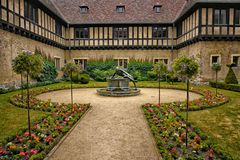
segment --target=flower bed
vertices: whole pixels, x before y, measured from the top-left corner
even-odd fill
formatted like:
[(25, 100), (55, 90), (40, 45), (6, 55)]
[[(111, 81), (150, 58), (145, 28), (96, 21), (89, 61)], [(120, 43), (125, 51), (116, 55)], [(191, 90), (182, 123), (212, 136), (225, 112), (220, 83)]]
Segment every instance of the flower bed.
[(159, 106), (154, 105), (150, 104), (143, 105), (144, 112), (147, 119), (152, 132), (156, 140), (158, 147), (163, 159), (196, 159), (200, 160), (205, 159), (232, 159), (227, 155), (226, 155), (217, 149), (213, 143), (209, 140), (208, 136), (203, 133), (200, 129), (192, 127), (193, 126), (189, 125), (188, 130), (188, 147), (186, 150), (186, 143), (185, 145), (186, 136), (185, 138), (186, 132), (186, 123), (177, 111), (179, 107), (177, 103), (172, 103), (170, 104), (166, 104)]
[[(60, 140), (73, 126), (89, 108), (91, 104), (74, 104), (73, 106), (70, 104), (65, 104), (53, 103), (49, 101), (46, 102), (36, 99), (35, 96), (36, 95), (54, 90), (56, 89), (45, 88), (37, 91), (32, 91), (30, 99), (31, 109), (45, 111), (52, 113), (44, 117), (39, 121), (32, 123), (31, 134), (31, 139), (29, 139), (29, 132), (25, 129), (20, 131), (16, 136), (10, 137), (6, 140), (5, 146), (0, 146), (0, 160), (17, 159), (24, 159), (39, 160), (44, 159), (49, 152)], [(22, 99), (21, 95), (16, 95), (11, 98), (10, 102), (16, 105), (16, 106), (26, 108), (26, 103), (22, 103)], [(26, 96), (23, 96), (24, 102), (26, 102)]]
[(47, 107), (54, 107), (54, 112), (50, 115), (43, 117), (41, 121), (36, 122), (32, 125), (31, 134), (31, 140), (29, 140), (29, 133), (25, 130), (19, 132), (15, 137), (11, 137), (8, 141), (5, 146), (0, 147), (0, 160), (15, 159), (43, 159), (47, 154), (54, 146), (71, 128), (80, 118), (88, 109), (91, 105), (86, 105), (74, 104), (73, 107), (70, 105), (53, 103), (49, 102)]

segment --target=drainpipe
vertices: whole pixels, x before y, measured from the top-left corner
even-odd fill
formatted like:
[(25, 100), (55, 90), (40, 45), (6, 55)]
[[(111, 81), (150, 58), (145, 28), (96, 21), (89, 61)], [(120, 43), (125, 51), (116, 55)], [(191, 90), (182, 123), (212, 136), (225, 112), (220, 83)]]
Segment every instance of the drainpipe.
[(171, 64), (169, 68), (171, 72), (172, 71), (172, 67), (174, 54), (174, 29), (175, 25), (173, 22), (172, 31), (172, 38), (171, 39), (172, 43), (171, 48)]

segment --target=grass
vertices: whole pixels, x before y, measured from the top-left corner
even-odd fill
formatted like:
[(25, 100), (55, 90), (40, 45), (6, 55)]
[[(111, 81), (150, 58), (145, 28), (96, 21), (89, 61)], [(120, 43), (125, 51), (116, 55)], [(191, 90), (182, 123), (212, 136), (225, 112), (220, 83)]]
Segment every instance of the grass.
[[(190, 112), (189, 117), (191, 123), (200, 128), (209, 135), (215, 141), (222, 147), (224, 151), (231, 154), (234, 159), (240, 159), (240, 96), (240, 92), (235, 92), (223, 90), (219, 90), (219, 93), (223, 93), (231, 98), (230, 102), (222, 106), (216, 108), (200, 111), (194, 112)], [(23, 128), (27, 128), (27, 110), (15, 107), (9, 103), (9, 97), (20, 92), (19, 90), (15, 92), (8, 93), (6, 94), (0, 95), (0, 119), (1, 117), (0, 126), (0, 142), (5, 138), (12, 135), (16, 134), (19, 129)], [(88, 85), (74, 84), (73, 87), (105, 87), (107, 84), (104, 82), (95, 82), (91, 81)], [(158, 87), (158, 82), (139, 82), (136, 84), (140, 87)], [(31, 111), (31, 116), (32, 120), (38, 119), (46, 113), (35, 111)], [(46, 87), (56, 88), (60, 88), (64, 86), (69, 86), (69, 82), (63, 82), (61, 83), (53, 84)], [(196, 86), (203, 89), (209, 89), (215, 91), (215, 89), (207, 86)], [(182, 83), (175, 83), (174, 86), (178, 86), (185, 87)], [(162, 82), (161, 84), (162, 86), (169, 85), (168, 83)], [(44, 87), (37, 87), (32, 89), (34, 90), (39, 89)]]

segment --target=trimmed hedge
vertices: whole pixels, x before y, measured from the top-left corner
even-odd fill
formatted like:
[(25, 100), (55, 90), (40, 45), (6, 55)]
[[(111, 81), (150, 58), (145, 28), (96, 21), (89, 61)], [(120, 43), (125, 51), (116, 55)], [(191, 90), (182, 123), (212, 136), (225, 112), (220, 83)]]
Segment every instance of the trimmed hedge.
[[(217, 88), (222, 89), (229, 90), (233, 91), (240, 92), (240, 84), (228, 84), (221, 82), (217, 82)], [(210, 86), (216, 88), (216, 82), (210, 81), (209, 84)]]

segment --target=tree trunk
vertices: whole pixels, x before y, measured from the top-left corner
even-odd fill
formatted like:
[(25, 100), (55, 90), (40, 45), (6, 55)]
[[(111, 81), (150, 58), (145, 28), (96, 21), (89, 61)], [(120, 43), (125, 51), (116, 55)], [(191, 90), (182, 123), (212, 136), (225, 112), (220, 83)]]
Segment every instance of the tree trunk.
[(21, 97), (22, 103), (24, 103), (23, 92), (23, 76), (21, 72)]
[(218, 72), (216, 70), (216, 87), (215, 85), (216, 89), (216, 98), (217, 96), (217, 91), (218, 87), (217, 84), (218, 76)]
[(71, 73), (71, 103), (73, 107), (73, 93), (72, 80), (72, 70)]
[(161, 90), (159, 89), (161, 89), (160, 85), (161, 87), (160, 78), (160, 69), (159, 67), (158, 80), (158, 85), (159, 91), (158, 104), (160, 107), (161, 99)]
[(186, 150), (188, 147), (188, 117), (189, 103), (189, 79), (187, 79), (187, 97), (186, 112)]
[(30, 102), (29, 87), (29, 74), (27, 71), (27, 103), (28, 117), (28, 127), (29, 135), (29, 139), (31, 139), (31, 131), (30, 116)]

